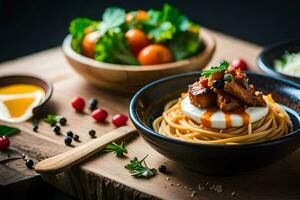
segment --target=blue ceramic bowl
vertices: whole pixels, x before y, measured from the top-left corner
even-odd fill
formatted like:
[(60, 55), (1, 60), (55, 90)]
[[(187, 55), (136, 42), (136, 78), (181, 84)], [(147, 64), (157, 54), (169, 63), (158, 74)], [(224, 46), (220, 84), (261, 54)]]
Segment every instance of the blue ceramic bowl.
[(294, 127), (291, 133), (281, 138), (268, 141), (238, 145), (212, 145), (192, 143), (174, 139), (160, 134), (154, 131), (152, 127), (153, 120), (162, 114), (163, 108), (166, 102), (179, 97), (181, 93), (187, 91), (187, 86), (197, 80), (200, 76), (200, 72), (193, 72), (174, 76), (166, 78), (150, 83), (139, 90), (132, 98), (129, 108), (130, 117), (134, 125), (146, 142), (150, 144), (153, 148), (166, 157), (175, 162), (191, 169), (211, 174), (228, 174), (237, 173), (243, 171), (251, 170), (265, 166), (275, 162), (287, 156), (297, 149), (300, 145), (300, 86), (292, 82), (269, 76), (256, 74), (251, 72), (247, 73), (250, 79), (257, 88), (265, 93), (271, 93), (276, 101), (283, 105), (290, 117)]

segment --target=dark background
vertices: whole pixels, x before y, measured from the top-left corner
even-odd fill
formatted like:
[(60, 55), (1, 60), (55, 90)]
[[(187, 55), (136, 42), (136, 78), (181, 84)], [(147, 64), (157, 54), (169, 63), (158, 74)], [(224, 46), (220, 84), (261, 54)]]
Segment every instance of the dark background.
[(130, 10), (135, 9), (160, 8), (164, 2), (168, 2), (178, 8), (190, 18), (203, 26), (262, 45), (267, 45), (278, 41), (300, 36), (300, 0), (296, 1), (253, 0), (249, 1), (225, 0), (221, 1), (213, 0), (208, 0), (160, 1), (150, 1), (100, 0), (75, 0), (71, 1), (55, 0), (0, 0), (0, 43), (1, 47), (0, 62), (25, 55), (48, 48), (60, 45), (63, 39), (68, 32), (68, 24), (71, 19), (80, 16), (84, 16), (99, 19), (104, 8), (111, 5), (123, 7)]

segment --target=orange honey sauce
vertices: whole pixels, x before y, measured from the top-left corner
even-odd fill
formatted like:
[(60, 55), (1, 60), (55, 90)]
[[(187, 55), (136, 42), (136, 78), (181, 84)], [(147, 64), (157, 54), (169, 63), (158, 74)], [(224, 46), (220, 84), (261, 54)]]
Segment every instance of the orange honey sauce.
[(0, 88), (0, 120), (8, 122), (20, 122), (25, 121), (32, 117), (32, 112), (33, 108), (37, 106), (41, 102), (45, 96), (44, 90), (40, 87), (35, 85), (29, 84), (13, 84), (1, 87)]

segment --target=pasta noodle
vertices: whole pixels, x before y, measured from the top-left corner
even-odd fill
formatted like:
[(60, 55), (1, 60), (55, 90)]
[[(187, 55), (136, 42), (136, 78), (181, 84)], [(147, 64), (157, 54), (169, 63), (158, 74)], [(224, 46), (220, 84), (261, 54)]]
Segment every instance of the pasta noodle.
[(181, 110), (181, 104), (182, 98), (168, 102), (165, 106), (163, 114), (152, 122), (154, 130), (163, 135), (185, 141), (206, 144), (240, 144), (257, 142), (269, 140), (281, 137), (289, 133), (292, 128), (292, 124), (288, 115), (272, 98), (270, 94), (266, 96), (264, 96), (265, 101), (269, 107), (269, 111), (267, 115), (260, 120), (241, 127), (234, 127), (222, 129), (207, 128), (199, 123), (193, 121), (183, 114)]

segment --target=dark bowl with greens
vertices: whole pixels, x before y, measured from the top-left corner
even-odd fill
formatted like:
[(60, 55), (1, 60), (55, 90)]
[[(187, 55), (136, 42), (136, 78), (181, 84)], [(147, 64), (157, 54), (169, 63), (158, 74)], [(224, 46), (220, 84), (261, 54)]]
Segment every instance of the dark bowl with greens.
[(288, 79), (300, 84), (300, 39), (294, 39), (274, 44), (267, 47), (262, 51), (258, 57), (257, 62), (260, 69), (268, 74), (278, 76), (283, 78)]
[(139, 10), (127, 12), (123, 8), (111, 7), (106, 9), (102, 15), (102, 19), (98, 21), (87, 18), (77, 18), (71, 21), (69, 29), (71, 33), (65, 39), (63, 43), (63, 51), (67, 59), (73, 68), (91, 82), (101, 87), (127, 92), (132, 92), (143, 85), (151, 81), (167, 76), (183, 72), (199, 70), (207, 64), (213, 55), (215, 48), (215, 41), (209, 32), (190, 20), (177, 9), (166, 3), (161, 10)]

